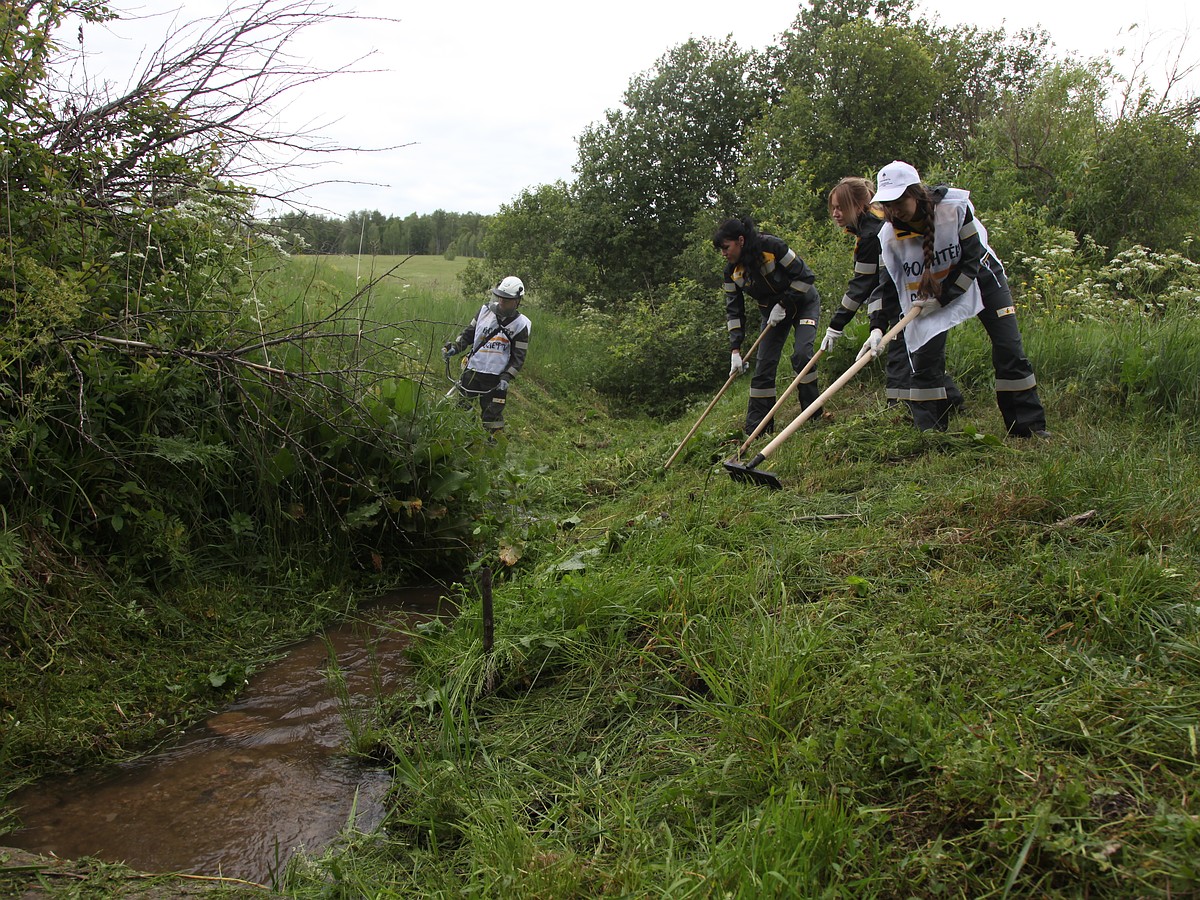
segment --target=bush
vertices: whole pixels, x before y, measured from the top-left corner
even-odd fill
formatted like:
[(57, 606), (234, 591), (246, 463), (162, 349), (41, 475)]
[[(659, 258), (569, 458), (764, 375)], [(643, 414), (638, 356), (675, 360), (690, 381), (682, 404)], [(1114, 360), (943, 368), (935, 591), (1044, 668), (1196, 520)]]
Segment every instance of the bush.
[(663, 415), (677, 415), (692, 401), (694, 392), (711, 390), (721, 383), (727, 346), (722, 311), (714, 291), (687, 279), (668, 286), (663, 292), (636, 296), (618, 316), (586, 309), (582, 326), (592, 342), (610, 350), (590, 380), (597, 390), (629, 411)]

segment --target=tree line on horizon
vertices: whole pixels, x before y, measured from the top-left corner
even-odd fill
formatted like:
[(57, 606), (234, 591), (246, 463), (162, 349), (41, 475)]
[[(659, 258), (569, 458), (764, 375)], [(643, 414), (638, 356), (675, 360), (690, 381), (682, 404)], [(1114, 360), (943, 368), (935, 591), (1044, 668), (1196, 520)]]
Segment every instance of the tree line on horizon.
[(278, 231), (286, 249), (293, 253), (396, 255), (425, 255), (479, 257), (483, 255), (482, 243), (489, 216), (477, 213), (457, 213), (440, 209), (428, 214), (412, 213), (404, 217), (384, 214), (377, 210), (353, 211), (345, 218), (295, 211), (271, 217), (268, 221), (270, 226)]

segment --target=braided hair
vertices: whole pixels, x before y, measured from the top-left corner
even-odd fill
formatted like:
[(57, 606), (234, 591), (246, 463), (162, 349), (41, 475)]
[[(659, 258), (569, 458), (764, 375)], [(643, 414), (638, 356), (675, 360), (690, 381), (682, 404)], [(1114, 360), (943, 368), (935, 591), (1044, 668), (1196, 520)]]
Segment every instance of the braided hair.
[(752, 218), (745, 216), (743, 217), (726, 219), (718, 227), (712, 236), (712, 244), (715, 249), (721, 250), (727, 241), (735, 241), (740, 237), (745, 239), (739, 262), (747, 271), (761, 269), (763, 258), (763, 250), (760, 239), (761, 236)]
[[(917, 291), (919, 296), (925, 298), (940, 299), (943, 283), (934, 277), (935, 232), (934, 209), (935, 199), (924, 183), (909, 185), (901, 196), (910, 196), (917, 202), (914, 221), (924, 223), (923, 242), (924, 265)], [(894, 207), (890, 204), (884, 204), (885, 216), (890, 223), (896, 221), (893, 211)]]

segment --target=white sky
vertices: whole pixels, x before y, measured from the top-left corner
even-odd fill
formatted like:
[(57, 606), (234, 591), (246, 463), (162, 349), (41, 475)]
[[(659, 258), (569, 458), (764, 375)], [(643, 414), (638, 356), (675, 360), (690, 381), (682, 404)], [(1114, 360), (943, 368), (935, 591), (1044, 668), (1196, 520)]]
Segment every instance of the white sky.
[[(318, 123), (333, 142), (362, 147), (409, 145), (385, 152), (341, 155), (301, 175), (303, 180), (336, 179), (370, 184), (329, 184), (301, 194), (314, 211), (341, 217), (354, 210), (378, 210), (389, 216), (445, 211), (493, 213), (527, 187), (571, 179), (578, 135), (619, 103), (629, 80), (688, 37), (733, 38), (744, 48), (769, 45), (792, 23), (799, 8), (798, 0), (608, 0), (584, 6), (549, 0), (418, 0), (340, 0), (340, 9), (400, 20), (396, 23), (338, 22), (313, 35), (302, 50), (318, 64), (333, 67), (375, 49), (368, 67), (389, 71), (340, 77), (308, 88), (286, 113), (288, 124)], [(1015, 29), (1038, 24), (1050, 32), (1060, 55), (1099, 56), (1123, 46), (1134, 52), (1148, 47), (1147, 74), (1156, 79), (1166, 70), (1168, 52), (1183, 50), (1184, 61), (1200, 62), (1200, 33), (1184, 40), (1200, 15), (1189, 17), (1185, 0), (1006, 0), (976, 4), (959, 0), (918, 0), (921, 9), (947, 23)], [(118, 0), (113, 5), (144, 20), (106, 25), (107, 34), (89, 32), (85, 42), (93, 56), (90, 69), (125, 72), (140, 50), (155, 49), (180, 8), (177, 0)], [(181, 21), (221, 11), (227, 4), (213, 0), (189, 0)], [(1187, 81), (1191, 93), (1200, 93), (1199, 71)]]

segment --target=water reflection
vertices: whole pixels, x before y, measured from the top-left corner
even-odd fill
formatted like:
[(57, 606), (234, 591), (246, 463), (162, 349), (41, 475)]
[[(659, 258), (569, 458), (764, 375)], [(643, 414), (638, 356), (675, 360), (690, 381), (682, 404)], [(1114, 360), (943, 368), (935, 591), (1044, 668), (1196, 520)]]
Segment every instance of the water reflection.
[(367, 703), (378, 693), (392, 691), (406, 675), (404, 652), (408, 639), (396, 630), (439, 614), (440, 588), (409, 589), (363, 611), (356, 622), (341, 625), (295, 647), (288, 655), (251, 678), (239, 701), (184, 734), (174, 745), (143, 759), (102, 771), (46, 780), (14, 794), (9, 801), (17, 809), (24, 829), (2, 838), (6, 845), (69, 859), (90, 856), (147, 871), (219, 875), (269, 883), (296, 848), (315, 854), (330, 844), (353, 817), (356, 830), (370, 831), (381, 822), (389, 775), (385, 770), (366, 768), (344, 756), (347, 734), (339, 704), (326, 676), (332, 646), (349, 695)]

